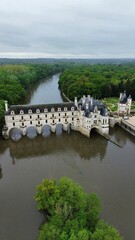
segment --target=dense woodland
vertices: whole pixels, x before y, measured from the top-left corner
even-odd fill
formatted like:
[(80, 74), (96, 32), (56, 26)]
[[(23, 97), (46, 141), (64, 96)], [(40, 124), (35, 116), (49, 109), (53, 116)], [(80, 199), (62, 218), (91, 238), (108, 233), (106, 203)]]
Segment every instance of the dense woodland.
[(39, 232), (38, 240), (100, 240), (122, 240), (122, 238), (119, 234), (116, 229), (103, 221), (104, 220), (99, 219), (99, 214), (101, 210), (101, 205), (99, 200), (96, 194), (87, 194), (80, 185), (65, 177), (63, 177), (57, 182), (53, 180), (46, 179), (39, 185), (37, 187), (35, 198), (38, 204), (38, 210), (42, 211), (46, 213), (47, 221), (46, 223), (42, 224), (41, 228)]
[(101, 99), (101, 98), (110, 97), (118, 97), (120, 92), (126, 90), (128, 96), (130, 93), (134, 101), (135, 99), (135, 63), (128, 63), (126, 64), (107, 64), (85, 65), (76, 65), (72, 66), (72, 68), (66, 70), (61, 74), (60, 78), (59, 85), (62, 90), (69, 99), (73, 100), (75, 96), (79, 98), (83, 95), (85, 95), (89, 94), (96, 98)]
[(133, 99), (135, 100), (135, 62), (120, 64), (90, 64), (74, 62), (64, 62), (60, 62), (45, 64), (12, 64), (0, 65), (0, 128), (2, 127), (4, 114), (4, 100), (8, 100), (9, 105), (16, 104), (23, 104), (26, 96), (31, 86), (41, 79), (45, 78), (58, 72), (61, 72), (59, 84), (61, 90), (65, 93), (67, 97), (73, 100), (76, 95), (79, 99), (83, 95), (91, 94), (94, 98), (118, 97), (120, 92), (126, 89), (127, 94), (131, 94)]
[(54, 64), (25, 64), (23, 65), (1, 65), (0, 68), (0, 126), (1, 128), (3, 123), (4, 109), (4, 100), (8, 101), (9, 105), (18, 104), (23, 104), (26, 96), (31, 86), (41, 79), (45, 78), (58, 72), (62, 71), (64, 67), (64, 65)]

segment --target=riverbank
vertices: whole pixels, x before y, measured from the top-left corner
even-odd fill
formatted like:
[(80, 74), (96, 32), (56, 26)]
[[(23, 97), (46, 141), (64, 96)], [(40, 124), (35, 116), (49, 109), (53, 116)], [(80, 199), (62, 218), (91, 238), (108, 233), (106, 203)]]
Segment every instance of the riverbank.
[(63, 100), (68, 102), (72, 102), (64, 93), (61, 89), (60, 89)]
[[(83, 136), (79, 132), (72, 131), (68, 135), (65, 131), (59, 135), (51, 133), (50, 137), (44, 137), (39, 135), (33, 140), (24, 137), (18, 142), (13, 142), (10, 138), (7, 141), (1, 140), (0, 149), (0, 162), (2, 170), (2, 175), (0, 179), (0, 191), (1, 195), (0, 200), (0, 239), (5, 240), (22, 240), (27, 239), (32, 240), (36, 240), (39, 228), (43, 220), (43, 215), (37, 212), (35, 203), (33, 197), (35, 193), (35, 186), (41, 182), (43, 178), (54, 179), (58, 179), (63, 176), (67, 176), (77, 182), (89, 193), (96, 192), (102, 201), (103, 210), (100, 216), (118, 229), (125, 239), (135, 240), (135, 234), (134, 226), (135, 218), (135, 208), (134, 204), (135, 200), (134, 184), (135, 180), (135, 167), (134, 154), (135, 138), (131, 136), (122, 129), (116, 126), (115, 129), (110, 129), (111, 138), (115, 141), (122, 147), (121, 149), (94, 132), (90, 139)], [(43, 84), (42, 82), (32, 92), (30, 101), (32, 105), (40, 100), (42, 104), (51, 102), (56, 103), (62, 101), (58, 85), (58, 78), (56, 74)]]
[(43, 79), (53, 75), (54, 74), (59, 72), (64, 68), (58, 64), (42, 64), (34, 65), (26, 64), (24, 65), (6, 65), (0, 66), (0, 134), (4, 121), (4, 100), (7, 100), (9, 105), (13, 105), (22, 104), (25, 100), (31, 89), (31, 86), (33, 86)]

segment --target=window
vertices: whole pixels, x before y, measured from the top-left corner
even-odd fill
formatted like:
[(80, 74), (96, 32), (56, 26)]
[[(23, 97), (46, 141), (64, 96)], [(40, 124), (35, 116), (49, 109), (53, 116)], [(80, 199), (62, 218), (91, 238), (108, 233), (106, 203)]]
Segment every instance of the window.
[(46, 119), (47, 118), (47, 114), (45, 114)]
[(53, 122), (54, 124), (54, 119)]
[(32, 116), (30, 114), (30, 119), (32, 119)]
[(39, 126), (40, 125), (40, 121), (38, 121)]
[(59, 121), (60, 123), (60, 118)]
[(12, 115), (16, 114), (15, 113), (12, 109), (11, 114)]
[(72, 118), (72, 122), (74, 119), (75, 118)]
[(37, 108), (36, 113), (40, 113), (40, 109), (38, 109)]
[(59, 115), (60, 117), (60, 112)]
[(12, 120), (14, 120), (14, 117), (12, 117)]
[(65, 113), (65, 116), (67, 116), (67, 113)]
[(58, 108), (58, 111), (61, 111), (61, 108)]
[(65, 106), (64, 111), (67, 111), (67, 107), (66, 108)]
[(32, 121), (30, 121), (30, 124), (32, 124)]
[(15, 123), (13, 123), (13, 126), (15, 126)]
[(24, 111), (22, 110), (20, 110), (20, 114), (24, 114)]
[(72, 112), (72, 117), (74, 114), (74, 112)]
[(47, 123), (48, 123), (47, 119), (46, 122)]
[(52, 114), (52, 117), (54, 117), (54, 114)]
[(31, 114), (32, 112), (31, 108), (30, 110), (29, 108), (28, 113)]
[(53, 108), (52, 107), (51, 112), (54, 112), (56, 110)]
[(71, 107), (71, 111), (74, 111), (74, 107)]
[(22, 123), (22, 126), (24, 126), (24, 123)]
[(37, 115), (38, 120), (39, 119), (39, 115)]
[(22, 121), (23, 120), (23, 116), (21, 116)]
[(48, 112), (48, 109), (44, 109), (44, 112)]

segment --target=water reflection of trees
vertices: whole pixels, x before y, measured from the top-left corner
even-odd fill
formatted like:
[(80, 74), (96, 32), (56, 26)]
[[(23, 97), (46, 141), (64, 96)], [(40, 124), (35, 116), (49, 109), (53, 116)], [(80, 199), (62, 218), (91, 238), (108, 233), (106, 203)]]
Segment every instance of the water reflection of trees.
[(0, 180), (3, 176), (2, 171), (2, 167), (0, 163)]
[(38, 136), (34, 139), (29, 139), (26, 137), (23, 138), (18, 142), (9, 141), (9, 144), (10, 154), (12, 158), (13, 163), (15, 163), (15, 159), (27, 158), (30, 157), (47, 155), (54, 154), (58, 152), (61, 152), (69, 150), (70, 151), (74, 150), (81, 158), (89, 160), (89, 159), (94, 157), (98, 157), (102, 160), (103, 159), (106, 152), (107, 145), (108, 143), (105, 139), (98, 135), (94, 135), (90, 138), (87, 138), (76, 132), (72, 132), (68, 135), (67, 133), (63, 132), (63, 134), (59, 136), (54, 135), (56, 134), (50, 134), (52, 135), (44, 139), (42, 136)]
[[(34, 139), (30, 139), (26, 137), (23, 137), (19, 142), (15, 142), (11, 140), (3, 141), (1, 139), (1, 143), (0, 154), (3, 154), (6, 150), (8, 147), (11, 155), (13, 164), (15, 164), (15, 159), (27, 158), (30, 157), (48, 155), (66, 151), (74, 151), (83, 159), (89, 160), (89, 159), (97, 157), (101, 160), (104, 159), (108, 143), (107, 140), (95, 133), (91, 135), (91, 138), (84, 137), (80, 133), (71, 131), (72, 132), (68, 135), (67, 133), (63, 132), (61, 136), (56, 136), (56, 134), (51, 133), (51, 136), (45, 138), (42, 136), (38, 136)], [(124, 131), (126, 130), (121, 129), (121, 128), (117, 126), (113, 129), (111, 129), (110, 134), (112, 140), (117, 143), (123, 147), (127, 142), (128, 141), (135, 143), (135, 138), (129, 134)]]

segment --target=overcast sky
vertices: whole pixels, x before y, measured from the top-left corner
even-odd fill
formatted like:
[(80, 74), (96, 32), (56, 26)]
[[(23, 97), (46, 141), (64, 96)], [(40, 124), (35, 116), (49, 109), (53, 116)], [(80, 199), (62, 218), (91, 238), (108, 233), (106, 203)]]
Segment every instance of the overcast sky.
[(35, 58), (41, 57), (70, 58), (116, 58), (135, 57), (135, 0), (3, 0), (0, 4), (0, 57)]

